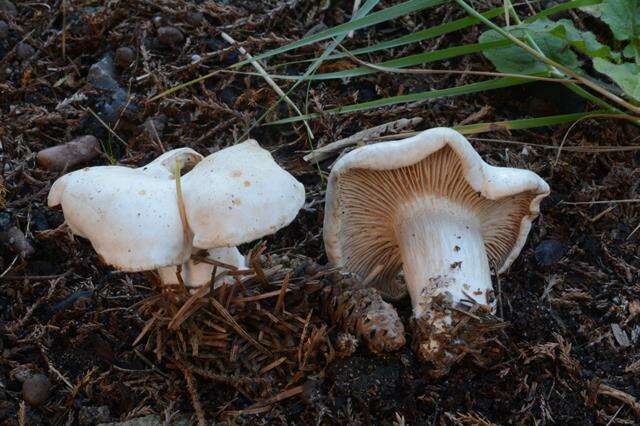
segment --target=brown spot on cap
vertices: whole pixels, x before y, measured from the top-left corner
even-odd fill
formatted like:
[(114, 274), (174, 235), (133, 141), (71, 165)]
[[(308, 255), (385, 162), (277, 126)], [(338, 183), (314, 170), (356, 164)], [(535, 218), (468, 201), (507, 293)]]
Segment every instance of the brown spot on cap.
[(251, 182), (247, 180), (244, 181), (244, 186), (247, 187), (251, 186)]
[(234, 198), (232, 201), (233, 204), (237, 206), (241, 205), (241, 200), (237, 198)]
[(142, 196), (146, 194), (146, 191), (144, 190), (139, 190), (138, 193), (141, 197)]
[(238, 177), (242, 176), (242, 171), (240, 170), (236, 170), (231, 173), (232, 178), (233, 177)]

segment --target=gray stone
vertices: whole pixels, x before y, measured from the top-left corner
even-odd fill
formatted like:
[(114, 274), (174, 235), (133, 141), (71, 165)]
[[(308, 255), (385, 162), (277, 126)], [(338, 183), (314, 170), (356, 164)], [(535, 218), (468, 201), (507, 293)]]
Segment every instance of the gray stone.
[(19, 59), (24, 60), (28, 59), (35, 54), (35, 49), (30, 45), (26, 43), (22, 42), (21, 41), (16, 48), (16, 55), (17, 55)]
[(100, 61), (92, 65), (90, 68), (87, 80), (93, 86), (100, 89), (115, 91), (120, 88), (116, 80), (116, 73), (115, 64), (112, 55), (105, 55)]
[(108, 406), (87, 406), (81, 408), (79, 412), (78, 419), (80, 426), (88, 426), (103, 422), (108, 422), (110, 419), (110, 411)]
[(16, 16), (17, 14), (17, 9), (16, 7), (11, 1), (7, 0), (0, 0), (0, 11), (4, 12), (10, 16)]
[(5, 39), (8, 37), (9, 29), (8, 25), (5, 21), (1, 20), (0, 21), (0, 41)]

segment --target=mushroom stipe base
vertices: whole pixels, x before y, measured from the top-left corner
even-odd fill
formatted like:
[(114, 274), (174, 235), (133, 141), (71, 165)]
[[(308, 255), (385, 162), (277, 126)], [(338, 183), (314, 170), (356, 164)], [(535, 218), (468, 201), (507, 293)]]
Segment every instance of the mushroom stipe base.
[(418, 356), (430, 365), (429, 374), (435, 378), (447, 375), (451, 367), (458, 363), (466, 356), (470, 356), (477, 365), (486, 365), (496, 354), (500, 353), (500, 348), (495, 347), (491, 344), (497, 332), (505, 328), (506, 323), (492, 314), (491, 306), (478, 304), (454, 306), (446, 295), (442, 294), (431, 298), (422, 315), (412, 320), (411, 326), (413, 333), (412, 347)]

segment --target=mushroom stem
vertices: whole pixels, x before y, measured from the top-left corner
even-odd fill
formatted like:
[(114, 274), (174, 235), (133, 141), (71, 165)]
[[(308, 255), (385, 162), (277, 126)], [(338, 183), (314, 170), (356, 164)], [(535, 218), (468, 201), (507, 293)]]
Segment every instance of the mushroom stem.
[[(482, 305), (492, 305), (493, 294), (490, 270), (479, 219), (473, 212), (457, 204), (439, 197), (425, 197), (401, 206), (396, 217), (395, 226), (397, 239), (400, 249), (407, 288), (412, 300), (415, 318), (419, 318), (426, 315), (435, 315), (432, 308), (434, 302), (445, 302), (452, 307), (466, 309), (471, 302), (464, 303), (470, 297)], [(443, 327), (451, 318), (441, 318)], [(431, 318), (430, 322), (438, 322), (438, 318)], [(438, 324), (433, 323), (437, 330)]]

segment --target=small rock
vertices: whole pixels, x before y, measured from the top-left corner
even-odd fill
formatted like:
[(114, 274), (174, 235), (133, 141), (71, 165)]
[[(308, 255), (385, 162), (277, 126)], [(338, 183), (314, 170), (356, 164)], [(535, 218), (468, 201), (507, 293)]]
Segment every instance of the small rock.
[(116, 122), (125, 109), (133, 110), (137, 108), (133, 102), (129, 102), (127, 92), (119, 87), (109, 97), (104, 99), (96, 104), (96, 108), (101, 119), (107, 123), (112, 124)]
[(135, 58), (135, 52), (130, 47), (121, 47), (116, 50), (115, 55), (115, 61), (118, 67), (123, 68), (127, 68), (130, 64), (134, 62)]
[(166, 124), (166, 116), (162, 115), (151, 117), (147, 118), (143, 124), (143, 129), (149, 136), (154, 142), (162, 138), (163, 134)]
[(0, 232), (6, 232), (11, 226), (13, 222), (12, 219), (11, 215), (9, 212), (3, 211), (5, 212), (0, 212)]
[(28, 59), (34, 55), (35, 53), (35, 49), (30, 45), (26, 43), (22, 42), (21, 41), (16, 48), (16, 55), (17, 55), (19, 59), (24, 60)]
[(89, 300), (93, 295), (93, 290), (85, 290), (83, 291), (79, 291), (72, 294), (62, 301), (55, 304), (52, 308), (53, 312), (58, 312), (63, 310), (70, 309), (78, 304), (81, 304), (83, 300), (85, 301)]
[(46, 401), (49, 397), (52, 384), (46, 376), (41, 374), (36, 374), (24, 381), (22, 387), (22, 398), (32, 406), (37, 407)]
[(164, 22), (163, 18), (160, 16), (155, 16), (152, 18), (152, 22), (155, 27), (158, 28), (162, 26)]
[(1, 20), (0, 21), (0, 41), (5, 39), (8, 37), (9, 29), (8, 25), (5, 21)]
[(168, 46), (174, 47), (180, 45), (184, 40), (184, 36), (180, 30), (174, 27), (169, 26), (166, 26), (158, 28), (158, 38), (161, 43)]
[(20, 365), (10, 372), (14, 379), (21, 383), (24, 383), (27, 379), (31, 378), (34, 374), (31, 369), (23, 365)]
[(17, 15), (17, 10), (16, 6), (10, 1), (8, 0), (0, 0), (0, 11), (4, 11), (7, 15), (12, 16), (12, 17)]
[(98, 423), (108, 422), (110, 419), (110, 411), (108, 406), (88, 406), (84, 407), (81, 407), (79, 412), (78, 419), (80, 426), (87, 426), (94, 425)]
[(114, 61), (111, 55), (106, 55), (98, 62), (92, 65), (90, 68), (87, 80), (92, 85), (97, 88), (107, 90), (115, 91), (120, 88), (116, 80), (116, 73)]
[(40, 210), (33, 211), (32, 220), (32, 229), (35, 231), (44, 231), (49, 229), (49, 225), (44, 211)]
[(101, 423), (97, 426), (153, 426), (158, 425), (163, 423), (159, 415), (153, 414), (147, 416), (135, 418), (123, 422), (107, 423)]
[(0, 233), (0, 242), (6, 245), (13, 251), (17, 253), (22, 257), (25, 258), (31, 255), (35, 252), (34, 248), (31, 245), (24, 234), (18, 227), (12, 226), (6, 232)]
[(560, 242), (556, 240), (549, 239), (541, 242), (535, 249), (535, 256), (538, 262), (542, 266), (549, 266), (557, 262), (565, 255), (567, 250), (565, 246)]
[(305, 266), (305, 270), (304, 271), (308, 276), (312, 276), (318, 273), (319, 271), (318, 265), (315, 263), (311, 263), (311, 262)]
[(187, 13), (185, 17), (185, 21), (189, 24), (195, 27), (201, 25), (204, 21), (204, 14), (201, 12), (191, 12), (187, 12)]
[(624, 348), (631, 346), (631, 343), (627, 335), (627, 334), (618, 324), (614, 323), (615, 324), (611, 324), (612, 334), (613, 332), (614, 337), (619, 345)]
[(53, 171), (61, 171), (75, 166), (88, 161), (96, 157), (99, 153), (99, 142), (93, 135), (87, 135), (75, 139), (65, 144), (47, 148), (41, 151), (37, 155), (37, 163), (42, 168)]
[(190, 59), (191, 59), (191, 63), (194, 64), (199, 63), (202, 59), (202, 57), (201, 56), (197, 54), (193, 54)]

